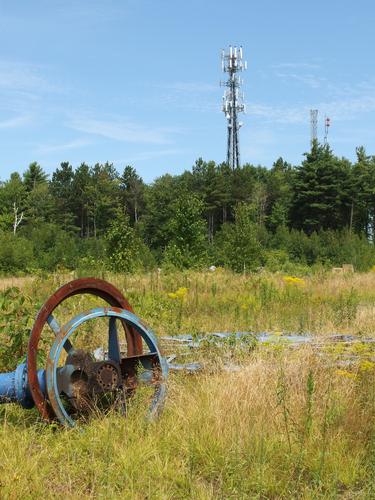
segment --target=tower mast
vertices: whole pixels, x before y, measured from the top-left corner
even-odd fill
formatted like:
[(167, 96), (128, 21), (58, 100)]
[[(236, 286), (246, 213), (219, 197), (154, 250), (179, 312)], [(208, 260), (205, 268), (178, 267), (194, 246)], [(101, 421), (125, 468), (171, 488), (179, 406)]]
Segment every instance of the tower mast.
[(227, 163), (233, 170), (240, 167), (239, 129), (243, 125), (238, 119), (238, 113), (245, 112), (244, 96), (240, 89), (243, 82), (237, 73), (247, 69), (247, 62), (243, 60), (243, 51), (241, 46), (240, 48), (230, 46), (228, 52), (222, 51), (222, 68), (223, 72), (228, 73), (228, 80), (220, 84), (226, 87), (223, 98), (222, 109), (227, 119)]
[(317, 140), (317, 126), (318, 110), (316, 109), (311, 109), (310, 112), (310, 122), (311, 142), (311, 147), (315, 141)]
[(330, 118), (326, 116), (325, 119), (325, 130), (324, 141), (324, 145), (327, 145), (328, 143), (328, 135), (330, 124)]

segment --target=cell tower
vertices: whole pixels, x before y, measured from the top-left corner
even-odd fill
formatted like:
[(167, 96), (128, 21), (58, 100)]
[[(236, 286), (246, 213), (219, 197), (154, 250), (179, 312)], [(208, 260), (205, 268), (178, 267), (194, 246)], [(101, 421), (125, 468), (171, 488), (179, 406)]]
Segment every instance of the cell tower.
[(326, 116), (325, 119), (325, 130), (324, 141), (324, 145), (327, 145), (328, 143), (328, 136), (329, 128), (331, 124), (330, 122), (330, 118)]
[(310, 112), (310, 120), (311, 140), (311, 146), (317, 139), (317, 126), (318, 110), (316, 109), (311, 109)]
[(240, 48), (229, 46), (229, 52), (222, 51), (222, 68), (223, 72), (228, 73), (228, 80), (220, 84), (226, 87), (223, 98), (222, 109), (227, 119), (228, 123), (227, 150), (227, 163), (233, 170), (240, 167), (239, 129), (243, 125), (238, 120), (238, 113), (245, 112), (244, 96), (240, 89), (243, 81), (236, 73), (247, 69), (247, 62), (243, 60), (243, 51), (241, 46)]

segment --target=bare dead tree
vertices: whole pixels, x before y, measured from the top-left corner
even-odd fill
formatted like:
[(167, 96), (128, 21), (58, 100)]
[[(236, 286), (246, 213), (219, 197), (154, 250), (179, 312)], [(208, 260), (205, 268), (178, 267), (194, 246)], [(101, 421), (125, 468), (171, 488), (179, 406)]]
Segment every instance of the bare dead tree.
[(16, 203), (14, 201), (13, 207), (14, 215), (13, 232), (15, 236), (18, 227), (22, 221), (24, 216), (24, 214), (22, 211), (20, 215), (18, 215), (18, 207), (16, 207)]

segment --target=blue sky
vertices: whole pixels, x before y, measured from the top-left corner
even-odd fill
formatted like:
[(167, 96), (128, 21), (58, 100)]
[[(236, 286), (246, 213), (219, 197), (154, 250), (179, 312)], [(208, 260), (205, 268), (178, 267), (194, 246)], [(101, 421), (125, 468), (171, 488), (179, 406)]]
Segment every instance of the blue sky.
[(329, 142), (337, 155), (355, 159), (355, 146), (364, 145), (370, 154), (375, 154), (375, 67), (374, 62), (375, 34), (375, 3), (369, 0), (314, 1), (274, 0), (225, 2), (221, 0), (63, 0), (0, 0), (0, 180), (6, 179), (12, 171), (23, 172), (31, 161), (38, 161), (49, 174), (63, 161), (70, 161), (75, 167), (84, 161), (88, 163), (111, 161), (121, 171), (125, 165), (132, 164), (147, 183), (166, 172), (175, 174), (190, 168), (199, 156), (221, 162), (226, 158), (226, 120), (220, 108), (222, 96), (220, 50), (231, 44), (243, 45), (249, 69), (243, 74), (247, 113), (242, 119), (244, 126), (241, 130), (241, 161), (268, 166), (280, 155), (297, 165), (309, 146), (309, 108), (319, 108), (319, 138), (323, 139), (323, 122), (325, 113), (332, 119)]

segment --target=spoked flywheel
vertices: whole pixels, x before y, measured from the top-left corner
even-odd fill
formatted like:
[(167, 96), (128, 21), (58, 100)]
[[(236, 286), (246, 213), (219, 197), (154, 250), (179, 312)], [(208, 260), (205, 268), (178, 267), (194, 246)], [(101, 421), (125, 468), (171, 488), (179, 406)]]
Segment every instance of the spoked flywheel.
[[(115, 408), (125, 414), (127, 398), (135, 393), (139, 386), (145, 384), (151, 387), (153, 393), (149, 412), (151, 416), (159, 412), (164, 400), (167, 365), (159, 350), (157, 340), (152, 331), (134, 315), (130, 304), (117, 288), (102, 280), (91, 278), (81, 278), (73, 281), (63, 286), (48, 299), (38, 313), (29, 341), (27, 360), (27, 374), (30, 393), (42, 417), (46, 420), (58, 419), (63, 425), (74, 426), (77, 419), (96, 411), (105, 411)], [(80, 294), (89, 294), (104, 300), (110, 307), (98, 307), (79, 314), (62, 326), (59, 320), (59, 311), (64, 308), (66, 299)], [(42, 332), (47, 325), (52, 332), (54, 339), (47, 360), (45, 379), (41, 378), (37, 365), (41, 348)], [(118, 331), (119, 324), (125, 335), (126, 346), (121, 343)], [(102, 333), (102, 338), (98, 343), (97, 327), (94, 322), (100, 322), (99, 329)], [(143, 353), (143, 345), (148, 352)]]

